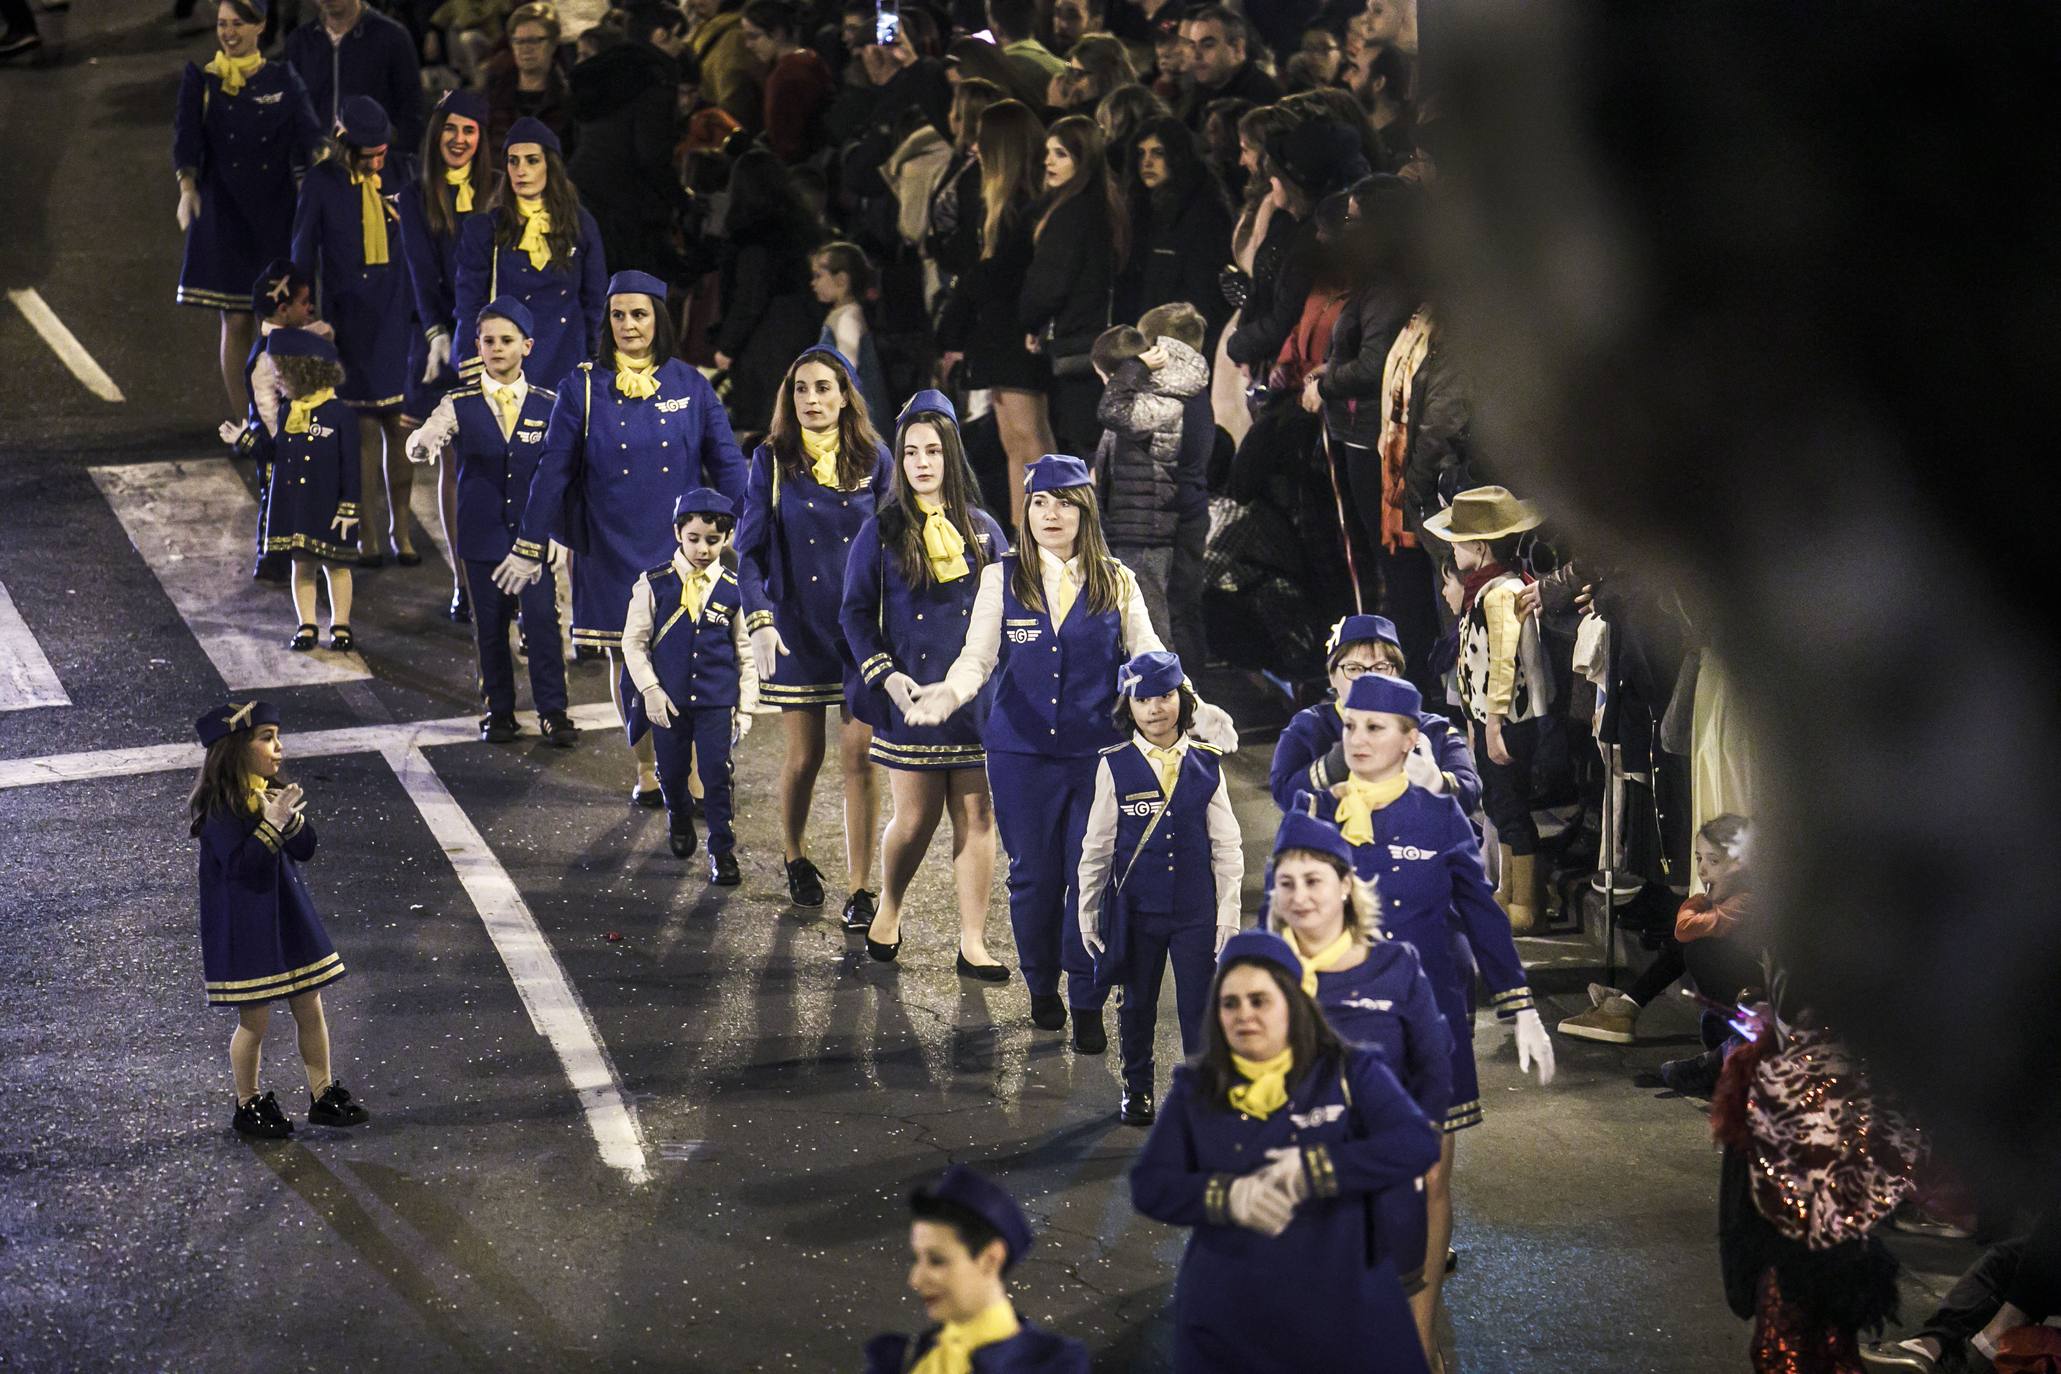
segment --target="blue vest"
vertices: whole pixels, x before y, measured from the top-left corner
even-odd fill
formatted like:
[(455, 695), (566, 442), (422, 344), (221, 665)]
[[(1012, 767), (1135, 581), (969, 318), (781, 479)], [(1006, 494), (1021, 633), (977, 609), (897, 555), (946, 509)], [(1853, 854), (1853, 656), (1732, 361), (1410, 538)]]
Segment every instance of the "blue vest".
[(1028, 609), (1017, 599), (1013, 585), (1018, 556), (1010, 553), (998, 561), (1003, 590), (1003, 613), (994, 699), (983, 742), (987, 750), (1064, 757), (1086, 757), (1118, 741), (1121, 732), (1110, 720), (1116, 696), (1115, 675), (1124, 658), (1121, 609), (1093, 613), (1083, 591), (1056, 634), (1046, 611)]
[(554, 391), (530, 385), (510, 437), (502, 438), (498, 413), (478, 385), (462, 387), (450, 393), (457, 426), (449, 448), (457, 463), (456, 553), (464, 560), (497, 561), (508, 555), (526, 507), (530, 484), (539, 460), (555, 400)]
[(1118, 809), (1111, 879), (1120, 909), (1190, 914), (1199, 923), (1214, 924), (1217, 900), (1206, 814), (1220, 783), (1221, 755), (1213, 747), (1191, 740), (1181, 762), (1171, 797), (1163, 797), (1154, 763), (1130, 741), (1102, 752), (1110, 768)]
[(683, 612), (683, 578), (671, 563), (646, 573), (653, 597), (653, 630), (649, 653), (657, 677), (676, 707), (685, 710), (734, 707), (739, 703), (739, 673), (732, 628), (740, 611), (740, 592), (735, 574), (719, 567), (698, 618), (689, 619)]

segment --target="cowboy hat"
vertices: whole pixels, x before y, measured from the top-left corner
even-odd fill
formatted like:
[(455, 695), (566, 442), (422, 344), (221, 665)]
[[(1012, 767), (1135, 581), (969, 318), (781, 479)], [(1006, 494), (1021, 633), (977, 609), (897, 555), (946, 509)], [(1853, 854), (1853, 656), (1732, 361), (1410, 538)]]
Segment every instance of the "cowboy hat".
[(1532, 504), (1514, 497), (1505, 487), (1485, 486), (1461, 492), (1454, 499), (1450, 507), (1426, 518), (1423, 523), (1423, 532), (1449, 542), (1473, 542), (1497, 539), (1534, 529), (1544, 519)]

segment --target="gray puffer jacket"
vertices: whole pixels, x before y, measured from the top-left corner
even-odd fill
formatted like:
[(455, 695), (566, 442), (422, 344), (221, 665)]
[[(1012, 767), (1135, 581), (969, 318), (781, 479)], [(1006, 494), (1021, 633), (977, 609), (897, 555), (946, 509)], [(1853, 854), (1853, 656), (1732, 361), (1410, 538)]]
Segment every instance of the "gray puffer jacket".
[(1107, 543), (1114, 548), (1172, 547), (1179, 518), (1179, 462), (1185, 401), (1208, 387), (1210, 369), (1201, 355), (1175, 339), (1163, 337), (1155, 341), (1167, 360), (1156, 373), (1137, 360), (1127, 361), (1108, 379), (1097, 412), (1105, 428), (1096, 456), (1098, 493)]

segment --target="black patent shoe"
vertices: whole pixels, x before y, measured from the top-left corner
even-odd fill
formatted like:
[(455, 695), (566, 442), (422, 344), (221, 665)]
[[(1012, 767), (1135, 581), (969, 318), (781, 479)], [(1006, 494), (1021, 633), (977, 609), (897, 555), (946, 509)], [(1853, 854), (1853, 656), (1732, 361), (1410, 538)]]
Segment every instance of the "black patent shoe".
[(484, 742), (500, 744), (514, 741), (521, 731), (514, 715), (496, 713), (484, 718), (480, 724), (481, 737)]
[(313, 1126), (363, 1126), (373, 1115), (351, 1099), (350, 1090), (332, 1078), (320, 1097), (308, 1104), (308, 1125)]
[(422, 556), (414, 550), (407, 551), (396, 551), (394, 558), (398, 566), (410, 568), (420, 566), (423, 561)]
[(814, 864), (805, 857), (786, 862), (785, 866), (790, 898), (793, 905), (808, 908), (821, 908), (825, 899), (821, 874)]
[(1127, 1088), (1123, 1092), (1120, 1103), (1119, 1117), (1123, 1124), (1133, 1126), (1149, 1126), (1155, 1119), (1155, 1106), (1152, 1092), (1148, 1089), (1133, 1092)]
[(663, 790), (656, 786), (647, 789), (640, 787), (634, 787), (630, 800), (633, 805), (653, 810), (664, 805)]
[(454, 623), (470, 623), (472, 619), (472, 610), (467, 590), (462, 587), (454, 589), (447, 611), (448, 618)]
[(387, 561), (382, 553), (361, 553), (354, 559), (354, 566), (359, 569), (368, 570), (375, 570), (382, 569)]
[(698, 833), (690, 817), (675, 815), (668, 839), (670, 851), (674, 857), (683, 859), (695, 855), (699, 846)]
[(962, 951), (957, 955), (956, 970), (959, 976), (971, 978), (990, 983), (1005, 983), (1009, 977), (1009, 970), (1007, 966), (998, 963), (990, 964), (976, 964), (969, 960)]
[(318, 627), (312, 623), (306, 623), (299, 626), (295, 634), (289, 641), (286, 647), (295, 652), (311, 652), (316, 646), (318, 635)]
[(580, 737), (580, 731), (564, 711), (553, 711), (540, 715), (540, 723), (545, 742), (553, 748), (572, 748)]
[(721, 853), (712, 853), (709, 858), (710, 874), (710, 881), (714, 886), (735, 887), (741, 884), (741, 875), (733, 852), (726, 851)]
[(1040, 1030), (1057, 1031), (1065, 1026), (1067, 1015), (1066, 1005), (1059, 995), (1035, 995), (1031, 996), (1031, 1019), (1034, 1026)]
[(902, 943), (902, 939), (899, 932), (895, 941), (890, 944), (874, 941), (869, 932), (864, 941), (868, 954), (877, 962), (893, 962), (896, 958)]
[(1105, 1053), (1107, 1046), (1107, 1038), (1102, 1023), (1099, 1009), (1076, 1009), (1071, 1012), (1073, 1023), (1072, 1046), (1077, 1053), (1095, 1055)]
[(348, 653), (354, 649), (355, 644), (351, 629), (348, 625), (336, 625), (332, 624), (329, 647), (332, 651)]
[(290, 1137), (294, 1126), (279, 1107), (273, 1093), (267, 1092), (260, 1097), (256, 1097), (238, 1107), (232, 1123), (236, 1132), (246, 1136), (264, 1139), (279, 1139)]
[(873, 893), (861, 889), (851, 893), (843, 907), (842, 921), (846, 931), (865, 931), (870, 927), (877, 911), (876, 897)]

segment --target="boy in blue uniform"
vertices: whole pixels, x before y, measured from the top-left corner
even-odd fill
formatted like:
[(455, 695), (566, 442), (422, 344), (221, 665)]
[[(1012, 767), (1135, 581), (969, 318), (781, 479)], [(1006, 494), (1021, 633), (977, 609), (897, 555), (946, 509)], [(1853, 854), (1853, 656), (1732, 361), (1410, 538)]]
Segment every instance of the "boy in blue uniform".
[(698, 845), (687, 782), (691, 770), (699, 774), (708, 824), (711, 882), (734, 887), (741, 881), (734, 854), (731, 749), (749, 731), (758, 696), (758, 681), (743, 623), (738, 577), (716, 561), (736, 522), (730, 498), (700, 486), (677, 498), (673, 526), (680, 546), (668, 564), (641, 574), (632, 587), (621, 643), (625, 669), (636, 692), (625, 718), (632, 745), (650, 729), (660, 785), (669, 816), (669, 845), (675, 857), (690, 857)]
[(1114, 723), (1132, 730), (1132, 739), (1102, 750), (1078, 869), (1079, 925), (1084, 945), (1096, 957), (1098, 978), (1122, 986), (1118, 1019), (1123, 1081), (1120, 1115), (1125, 1124), (1145, 1126), (1153, 1120), (1154, 1050), (1162, 975), (1170, 957), (1174, 967), (1179, 1022), (1185, 1054), (1197, 1052), (1216, 951), (1237, 931), (1244, 855), (1217, 749), (1187, 737), (1197, 703), (1176, 654), (1153, 650), (1134, 657), (1118, 671)]
[(476, 330), (485, 367), (477, 384), (462, 386), (440, 399), (427, 421), (411, 435), (406, 448), (411, 461), (424, 464), (455, 443), (457, 490), (453, 553), (463, 567), (471, 598), (482, 695), (488, 714), (481, 724), (482, 739), (497, 743), (512, 741), (519, 734), (508, 627), (519, 609), (529, 645), (528, 674), (546, 743), (569, 748), (579, 735), (566, 712), (568, 697), (557, 622), (553, 576), (550, 570), (512, 597), (498, 590), (492, 573), (513, 547), (556, 398), (553, 391), (528, 384), (522, 366), (533, 345), (531, 313), (518, 301), (502, 297), (480, 311)]

